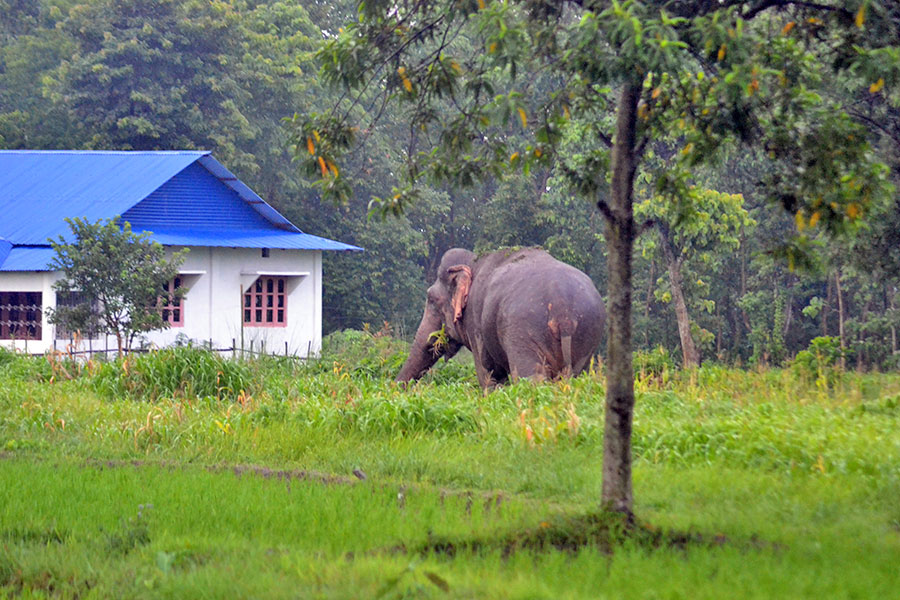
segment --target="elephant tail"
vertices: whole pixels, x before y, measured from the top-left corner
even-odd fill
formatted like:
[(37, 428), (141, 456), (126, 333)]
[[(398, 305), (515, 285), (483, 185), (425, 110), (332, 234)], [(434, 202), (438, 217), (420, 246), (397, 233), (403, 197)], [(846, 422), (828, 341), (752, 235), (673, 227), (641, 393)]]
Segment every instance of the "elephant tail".
[(563, 376), (568, 377), (574, 374), (575, 367), (573, 362), (572, 339), (578, 324), (576, 320), (568, 318), (562, 318), (554, 321), (555, 327), (550, 327), (558, 337), (560, 348), (560, 355), (562, 359), (561, 368), (558, 374)]

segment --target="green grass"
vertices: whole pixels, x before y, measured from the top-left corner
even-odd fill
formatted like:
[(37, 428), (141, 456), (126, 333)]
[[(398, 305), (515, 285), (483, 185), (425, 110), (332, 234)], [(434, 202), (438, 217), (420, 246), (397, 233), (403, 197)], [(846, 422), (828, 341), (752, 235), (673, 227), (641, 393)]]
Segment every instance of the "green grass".
[(404, 351), (390, 339), (357, 334), (332, 340), (333, 354), (309, 366), (281, 359), (226, 364), (196, 349), (138, 357), (124, 362), (84, 365), (0, 354), (0, 597), (105, 598), (137, 597), (482, 598), (854, 598), (891, 597), (900, 587), (900, 427), (900, 375), (847, 373), (827, 379), (805, 379), (794, 370), (751, 372), (715, 367), (680, 373), (665, 371), (638, 376), (634, 439), (637, 529), (626, 535), (596, 514), (601, 480), (604, 381), (598, 373), (552, 384), (515, 383), (485, 395), (478, 389), (470, 364), (446, 363), (424, 382), (404, 389), (389, 380)]

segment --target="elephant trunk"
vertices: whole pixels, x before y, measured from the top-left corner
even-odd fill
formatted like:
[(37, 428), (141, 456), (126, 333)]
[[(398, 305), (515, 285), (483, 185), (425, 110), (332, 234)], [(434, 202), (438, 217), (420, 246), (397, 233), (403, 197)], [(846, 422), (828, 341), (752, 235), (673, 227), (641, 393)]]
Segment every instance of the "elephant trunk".
[(442, 324), (441, 317), (426, 307), (408, 356), (395, 381), (406, 382), (412, 380), (417, 380), (445, 353), (435, 347), (435, 338), (432, 334), (441, 329)]

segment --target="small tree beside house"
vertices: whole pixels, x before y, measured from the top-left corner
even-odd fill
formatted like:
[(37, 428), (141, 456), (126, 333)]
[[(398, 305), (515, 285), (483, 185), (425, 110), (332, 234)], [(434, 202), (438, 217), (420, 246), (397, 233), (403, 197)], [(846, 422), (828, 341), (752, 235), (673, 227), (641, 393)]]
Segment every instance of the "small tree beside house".
[(184, 290), (173, 285), (187, 250), (176, 252), (168, 259), (162, 245), (151, 240), (148, 233), (134, 234), (128, 221), (121, 224), (117, 218), (91, 223), (81, 218), (66, 219), (74, 236), (74, 241), (61, 236), (51, 244), (56, 254), (50, 266), (62, 272), (62, 278), (53, 285), (58, 295), (75, 299), (48, 309), (48, 320), (71, 331), (96, 332), (115, 336), (119, 355), (131, 346), (137, 333), (167, 328), (178, 309)]

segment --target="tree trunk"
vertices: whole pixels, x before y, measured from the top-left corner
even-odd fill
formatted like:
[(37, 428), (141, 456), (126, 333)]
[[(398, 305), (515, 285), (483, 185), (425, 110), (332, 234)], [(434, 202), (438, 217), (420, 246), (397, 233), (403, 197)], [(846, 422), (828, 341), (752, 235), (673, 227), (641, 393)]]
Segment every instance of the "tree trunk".
[[(891, 333), (891, 339), (892, 355), (896, 355), (898, 352), (898, 346), (897, 329), (893, 322), (890, 327)], [(892, 321), (894, 319), (895, 305), (895, 293), (892, 291), (888, 291), (890, 312)]]
[(841, 353), (840, 366), (842, 371), (846, 370), (846, 359), (845, 354), (846, 346), (844, 326), (844, 317), (843, 298), (840, 281), (841, 277), (840, 270), (835, 272), (835, 289), (838, 306), (838, 329)]
[(631, 441), (634, 403), (631, 321), (632, 257), (635, 234), (633, 212), (633, 186), (637, 163), (636, 146), (636, 128), (637, 108), (641, 90), (640, 83), (628, 82), (623, 87), (617, 110), (616, 134), (612, 152), (612, 171), (611, 202), (608, 206), (601, 200), (598, 204), (606, 217), (605, 231), (608, 247), (608, 322), (607, 375), (601, 503), (605, 509), (623, 513), (631, 519), (633, 506)]
[[(651, 305), (653, 298), (653, 290), (656, 278), (656, 264), (654, 260), (651, 260), (649, 278), (645, 301), (644, 316), (645, 322), (648, 322)], [(647, 326), (644, 329), (644, 347), (649, 346), (649, 332)]]
[(670, 285), (683, 355), (683, 368), (693, 368), (700, 365), (700, 356), (690, 331), (690, 320), (683, 291), (684, 286), (681, 268), (682, 261), (675, 254), (667, 224), (658, 223), (659, 235), (667, 263)]

